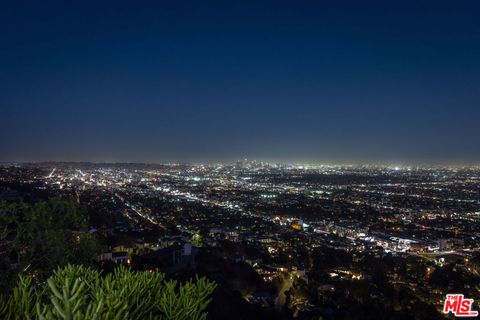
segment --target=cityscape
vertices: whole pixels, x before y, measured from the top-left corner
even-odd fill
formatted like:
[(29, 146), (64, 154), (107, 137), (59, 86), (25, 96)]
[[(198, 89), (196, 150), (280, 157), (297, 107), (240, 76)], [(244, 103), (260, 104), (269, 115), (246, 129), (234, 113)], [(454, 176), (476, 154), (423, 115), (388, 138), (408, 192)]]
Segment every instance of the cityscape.
[(304, 1), (267, 0), (247, 1), (195, 0), (155, 1), (144, 0), (4, 1), (0, 1), (0, 320), (441, 320), (480, 319), (480, 0), (443, 1), (381, 0)]
[(222, 291), (222, 296), (214, 298), (211, 312), (219, 318), (229, 316), (221, 305), (227, 303), (240, 315), (265, 319), (289, 318), (308, 319), (315, 317), (328, 319), (343, 318), (361, 311), (368, 318), (387, 314), (393, 319), (409, 317), (413, 311), (423, 319), (440, 319), (446, 293), (459, 292), (474, 299), (480, 299), (480, 167), (432, 167), (301, 165), (271, 164), (259, 161), (242, 160), (232, 164), (184, 165), (64, 163), (4, 164), (0, 171), (0, 198), (9, 201), (36, 201), (53, 197), (70, 197), (90, 215), (89, 233), (100, 239), (105, 248), (96, 258), (100, 267), (122, 264), (137, 270), (159, 270), (173, 277), (185, 277), (190, 274), (200, 274), (214, 280)]

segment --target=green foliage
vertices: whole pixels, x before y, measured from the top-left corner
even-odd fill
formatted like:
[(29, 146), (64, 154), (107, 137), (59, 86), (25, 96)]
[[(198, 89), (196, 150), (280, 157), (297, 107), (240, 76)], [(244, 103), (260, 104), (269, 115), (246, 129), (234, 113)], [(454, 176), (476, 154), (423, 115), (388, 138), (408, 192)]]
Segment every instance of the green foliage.
[(203, 237), (202, 237), (200, 233), (194, 233), (191, 238), (191, 242), (194, 247), (203, 247), (204, 245)]
[(11, 286), (9, 282), (15, 281), (16, 275), (20, 273), (33, 274), (45, 278), (51, 274), (51, 270), (68, 263), (83, 264), (89, 264), (101, 249), (96, 239), (87, 232), (87, 214), (70, 199), (60, 199), (56, 198), (45, 202), (41, 201), (31, 205), (23, 203), (12, 204), (5, 202), (0, 202), (0, 240), (3, 245), (0, 255), (0, 272), (5, 275), (0, 282), (0, 290), (7, 291)]
[(9, 299), (0, 298), (0, 315), (2, 319), (7, 320), (34, 319), (35, 303), (41, 299), (41, 291), (39, 291), (37, 287), (32, 284), (32, 278), (20, 276), (18, 282), (17, 287), (15, 287), (12, 294)]
[(55, 271), (54, 275), (48, 279), (47, 284), (34, 284), (31, 277), (20, 277), (18, 284), (10, 298), (0, 300), (0, 318), (7, 320), (33, 319), (44, 320), (81, 320), (85, 319), (100, 320), (144, 320), (148, 319), (177, 320), (205, 320), (207, 315), (205, 310), (211, 299), (210, 297), (216, 285), (203, 277), (183, 283), (172, 280), (166, 280), (162, 273), (154, 272), (135, 272), (123, 267), (117, 268), (114, 273), (103, 276), (97, 271), (87, 267), (69, 265)]

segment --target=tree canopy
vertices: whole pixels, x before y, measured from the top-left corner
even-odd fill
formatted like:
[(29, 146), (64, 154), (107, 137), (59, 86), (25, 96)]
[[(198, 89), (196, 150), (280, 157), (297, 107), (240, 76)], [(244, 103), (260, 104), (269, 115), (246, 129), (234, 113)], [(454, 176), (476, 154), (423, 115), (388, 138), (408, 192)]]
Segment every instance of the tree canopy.
[(3, 275), (0, 284), (1, 289), (7, 289), (17, 274), (28, 274), (46, 278), (57, 266), (63, 266), (68, 263), (91, 264), (100, 249), (95, 237), (88, 233), (87, 214), (73, 200), (56, 198), (46, 201), (41, 201), (34, 204), (0, 202), (0, 270)]

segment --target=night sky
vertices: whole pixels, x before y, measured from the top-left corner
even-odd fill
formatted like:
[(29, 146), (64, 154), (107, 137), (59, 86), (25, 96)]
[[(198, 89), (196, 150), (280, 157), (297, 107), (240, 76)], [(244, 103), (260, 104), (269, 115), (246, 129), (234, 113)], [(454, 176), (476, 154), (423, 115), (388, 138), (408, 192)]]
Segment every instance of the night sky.
[(0, 2), (0, 161), (27, 161), (66, 160), (70, 161), (193, 162), (233, 161), (241, 158), (318, 163), (344, 163), (367, 162), (403, 163), (440, 162), (480, 163), (480, 1), (474, 1), (241, 1), (22, 1)]

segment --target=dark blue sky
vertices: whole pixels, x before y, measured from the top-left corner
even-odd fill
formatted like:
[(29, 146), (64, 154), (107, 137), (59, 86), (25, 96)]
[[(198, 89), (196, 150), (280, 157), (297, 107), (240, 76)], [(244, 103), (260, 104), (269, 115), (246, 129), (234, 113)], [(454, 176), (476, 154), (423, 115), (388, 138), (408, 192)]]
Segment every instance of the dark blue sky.
[(480, 1), (403, 1), (190, 1), (64, 1), (1, 1), (0, 9), (0, 161), (82, 160), (101, 161), (229, 161), (240, 158), (313, 162), (411, 162), (434, 161), (480, 162)]

